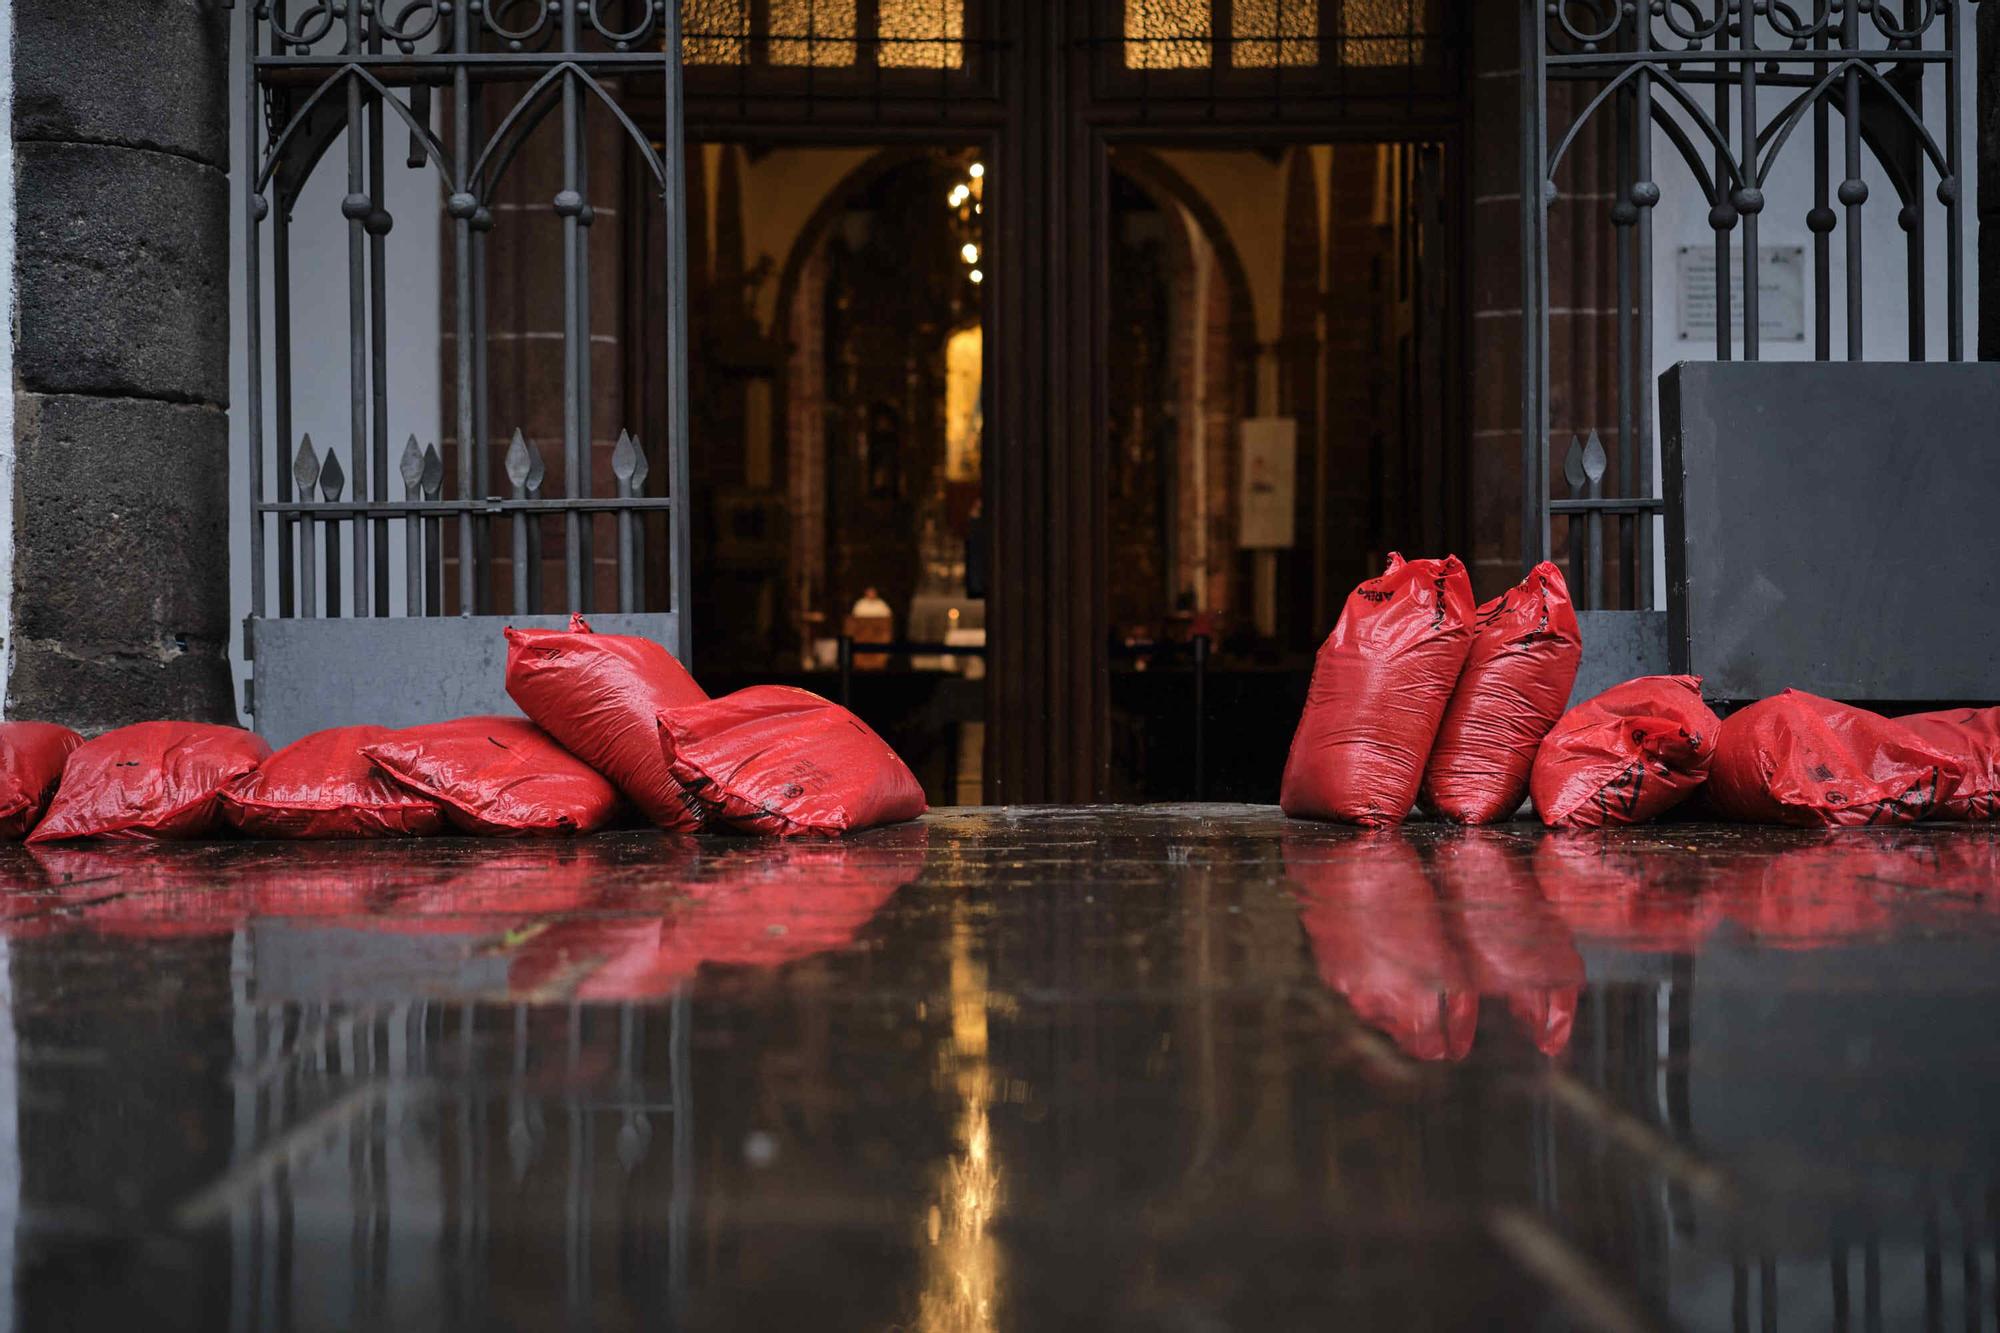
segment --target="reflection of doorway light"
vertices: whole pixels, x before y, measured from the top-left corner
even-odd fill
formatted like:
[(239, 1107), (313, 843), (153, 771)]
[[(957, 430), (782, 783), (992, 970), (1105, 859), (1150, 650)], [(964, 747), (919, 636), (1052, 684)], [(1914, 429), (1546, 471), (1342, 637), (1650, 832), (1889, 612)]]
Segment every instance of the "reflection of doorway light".
[(983, 366), (983, 332), (980, 324), (973, 324), (951, 333), (946, 342), (946, 480), (950, 482), (970, 482), (979, 480), (981, 473), (981, 381)]

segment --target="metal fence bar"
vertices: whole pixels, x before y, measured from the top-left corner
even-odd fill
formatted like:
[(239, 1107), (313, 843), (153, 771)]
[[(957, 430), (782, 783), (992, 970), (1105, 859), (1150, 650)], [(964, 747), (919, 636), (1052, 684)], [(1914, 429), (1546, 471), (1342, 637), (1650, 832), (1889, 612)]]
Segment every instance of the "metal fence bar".
[[(461, 60), (453, 67), (454, 160), (463, 174), (461, 193), (448, 202), (448, 211), (454, 219), (454, 304), (457, 387), (456, 429), (459, 498), (468, 499), (474, 494), (476, 479), (473, 458), (477, 448), (474, 408), (474, 340), (485, 332), (472, 323), (472, 231), (474, 216), (480, 205), (472, 172), (472, 97), (466, 58), (473, 49), (473, 29), (479, 13), (468, 4), (454, 9), (454, 48)], [(473, 517), (469, 511), (460, 517), (457, 545), (459, 560), (459, 613), (472, 614), (476, 599), (477, 556)]]
[(1950, 57), (1945, 67), (1946, 156), (1952, 173), (1939, 181), (1938, 192), (1946, 210), (1947, 284), (1947, 356), (1950, 361), (1964, 360), (1964, 284), (1957, 279), (1964, 273), (1962, 179), (1963, 170), (1961, 113), (1964, 70), (1964, 45), (1961, 14), (1957, 2), (1948, 2), (1944, 14), (1946, 51)]
[[(345, 129), (348, 191), (340, 207), (347, 221), (348, 249), (350, 437), (349, 450), (357, 497), (367, 491), (367, 448), (370, 424), (367, 396), (369, 352), (366, 279), (366, 219), (372, 206), (367, 189), (365, 152), (366, 144), (362, 81), (352, 76), (345, 79), (346, 105)], [(368, 594), (368, 549), (365, 525), (356, 523), (353, 530), (354, 612), (366, 615)], [(357, 53), (364, 49), (361, 5), (347, 6), (347, 51)], [(334, 613), (334, 598), (329, 596), (329, 613)], [(330, 552), (328, 569), (337, 567)]]
[[(1743, 341), (1745, 361), (1760, 359), (1759, 217), (1764, 201), (1755, 176), (1759, 156), (1758, 149), (1757, 61), (1748, 58), (1740, 65), (1737, 82), (1740, 95), (1739, 168), (1741, 179), (1731, 198), (1732, 209), (1743, 219)], [(1743, 5), (1738, 23), (1740, 49), (1749, 57), (1756, 51), (1757, 18), (1755, 5)], [(1719, 271), (1718, 286), (1726, 285)]]
[[(425, 607), (430, 616), (444, 615), (443, 576), (444, 543), (442, 518), (434, 516), (425, 520)], [(442, 493), (445, 470), (441, 453), (433, 443), (425, 447), (422, 481), (424, 499), (428, 504), (437, 502)]]
[[(371, 427), (367, 469), (357, 469), (356, 499), (366, 490), (375, 501), (388, 501), (388, 427), (387, 282), (386, 239), (393, 220), (386, 206), (385, 115), (388, 110), (380, 93), (368, 98), (368, 160), (370, 208), (363, 225), (368, 236)], [(373, 524), (373, 613), (378, 616), (389, 616), (389, 521), (379, 517)], [(370, 22), (368, 50), (379, 55), (381, 48), (381, 24)], [(364, 478), (372, 481), (372, 487), (364, 484)]]
[[(265, 602), (264, 536), (262, 519), (255, 515), (255, 507), (264, 500), (262, 437), (263, 425), (261, 327), (262, 323), (261, 268), (262, 240), (259, 223), (267, 207), (257, 189), (256, 172), (246, 170), (243, 202), (245, 247), (246, 354), (251, 371), (247, 377), (245, 401), (247, 448), (246, 484), (252, 509), (249, 538), (251, 615), (262, 616)], [(254, 78), (245, 77), (245, 126), (255, 127), (259, 105), (259, 86)], [(257, 21), (253, 6), (245, 6), (245, 50), (254, 57), (257, 47)]]
[[(300, 615), (309, 618), (315, 616), (317, 599), (315, 570), (317, 551), (317, 523), (309, 512), (300, 523), (299, 577)], [(318, 458), (309, 434), (302, 439), (290, 469), (299, 495), (310, 497), (317, 486), (319, 468)], [(253, 524), (262, 522), (261, 517), (253, 517)]]
[[(1837, 194), (1846, 211), (1846, 276), (1847, 360), (1863, 360), (1863, 295), (1861, 287), (1863, 235), (1861, 209), (1869, 191), (1861, 175), (1861, 96), (1859, 67), (1849, 63), (1844, 74), (1844, 149), (1845, 175)], [(1847, 5), (1844, 44), (1852, 50), (1860, 45), (1860, 4)]]
[[(587, 145), (588, 105), (580, 100), (577, 107), (574, 148), (579, 206), (575, 220), (576, 254), (574, 273), (578, 336), (567, 352), (574, 358), (579, 389), (576, 403), (577, 431), (582, 462), (574, 495), (586, 498), (594, 494), (593, 378), (590, 258), (590, 232), (595, 213), (589, 201), (589, 169)], [(577, 609), (587, 612), (594, 609), (595, 577), (594, 520), (586, 514), (579, 514), (579, 559), (581, 563), (582, 597)]]
[[(688, 434), (689, 430), (687, 271), (683, 154), (685, 145), (682, 63), (682, 4), (666, 5), (662, 64), (665, 102), (662, 171), (663, 226), (667, 263), (668, 302), (665, 375), (668, 388), (669, 466), (668, 499), (684, 507), (690, 499)], [(691, 605), (690, 527), (685, 508), (670, 519), (668, 533), (672, 611), (677, 615), (679, 642), (674, 649), (684, 665), (693, 670), (693, 652), (688, 623)]]
[[(525, 510), (516, 510), (513, 520), (512, 541), (510, 562), (513, 586), (512, 608), (516, 614), (525, 614), (528, 606), (529, 571), (527, 558), (529, 517)], [(512, 436), (505, 459), (505, 468), (513, 496), (519, 501), (527, 498), (527, 480), (533, 464), (533, 456), (522, 432), (517, 428)]]
[[(422, 518), (414, 510), (405, 518), (405, 615), (421, 616), (424, 607)], [(407, 500), (414, 502), (420, 500), (425, 458), (412, 434), (408, 439), (399, 463), (399, 472), (405, 488)]]
[[(290, 212), (279, 190), (278, 206), (272, 212), (274, 430), (271, 443), (278, 501), (289, 501), (293, 497), (292, 474), (287, 452), (292, 438), (290, 266)], [(252, 407), (247, 416), (252, 430), (250, 456), (261, 464), (261, 452), (256, 433), (261, 427), (261, 411), (255, 410), (262, 393), (261, 360), (257, 354), (261, 303), (256, 282), (246, 283), (251, 303), (246, 328), (252, 370), (246, 377), (246, 402)], [(287, 618), (296, 614), (294, 549), (299, 536), (299, 521), (289, 516), (280, 518), (278, 526), (278, 616)], [(263, 517), (253, 513), (250, 526), (253, 552), (262, 541)], [(253, 598), (252, 616), (262, 614), (261, 602)], [(254, 190), (254, 171), (244, 172)], [(253, 560), (253, 570), (262, 564)]]
[[(554, 201), (554, 210), (561, 220), (563, 243), (563, 423), (566, 497), (580, 498), (588, 443), (581, 438), (580, 392), (577, 355), (579, 332), (578, 267), (580, 256), (579, 218), (582, 207), (578, 170), (579, 91), (575, 74), (566, 68), (560, 71), (562, 130), (562, 185)], [(563, 515), (567, 609), (571, 611), (584, 611), (585, 572), (582, 563), (582, 518), (571, 510)], [(562, 35), (565, 51), (575, 48), (575, 16), (572, 8), (563, 6)]]

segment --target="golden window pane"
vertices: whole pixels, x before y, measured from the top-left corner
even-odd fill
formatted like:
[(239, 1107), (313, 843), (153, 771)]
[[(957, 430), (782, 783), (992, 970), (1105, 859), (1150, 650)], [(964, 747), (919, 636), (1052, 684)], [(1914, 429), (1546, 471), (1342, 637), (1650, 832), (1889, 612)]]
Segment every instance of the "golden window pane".
[(1318, 63), (1318, 0), (1233, 0), (1231, 63), (1238, 68), (1270, 68), (1276, 66), (1308, 66)]
[(1209, 0), (1126, 0), (1124, 22), (1125, 65), (1133, 69), (1183, 69), (1208, 67), (1214, 58)]
[(1430, 43), (1426, 35), (1426, 6), (1422, 0), (1344, 0), (1339, 62), (1356, 67), (1394, 67), (1420, 64), (1428, 59)]
[(878, 63), (884, 67), (907, 68), (961, 68), (964, 63), (964, 0), (880, 0)]
[(686, 64), (742, 64), (747, 57), (747, 40), (749, 25), (746, 0), (686, 0), (683, 15), (683, 59)]
[(855, 64), (856, 0), (772, 0), (769, 9), (769, 63), (773, 65), (809, 65), (819, 67), (843, 67)]

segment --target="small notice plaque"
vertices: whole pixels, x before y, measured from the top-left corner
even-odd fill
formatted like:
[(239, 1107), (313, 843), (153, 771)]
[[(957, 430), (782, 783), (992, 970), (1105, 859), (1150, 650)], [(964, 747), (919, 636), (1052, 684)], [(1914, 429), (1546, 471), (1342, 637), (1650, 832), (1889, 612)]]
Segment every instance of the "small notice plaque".
[[(1802, 341), (1806, 338), (1804, 286), (1805, 249), (1800, 246), (1760, 246), (1758, 270), (1760, 338), (1765, 341)], [(1716, 251), (1712, 245), (1681, 247), (1678, 252), (1679, 300), (1679, 338), (1712, 341), (1716, 335)], [(1742, 316), (1740, 305), (1742, 251), (1739, 245), (1732, 249), (1730, 283), (1732, 332), (1740, 331)]]

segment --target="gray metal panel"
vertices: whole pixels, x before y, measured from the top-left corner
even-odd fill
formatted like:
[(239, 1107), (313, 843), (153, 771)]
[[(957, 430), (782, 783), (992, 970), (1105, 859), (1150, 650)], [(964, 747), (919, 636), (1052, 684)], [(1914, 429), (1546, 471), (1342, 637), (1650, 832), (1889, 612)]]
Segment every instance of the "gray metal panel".
[[(563, 628), (567, 615), (400, 618), (252, 618), (247, 624), (253, 651), (255, 727), (272, 745), (283, 745), (324, 727), (373, 723), (400, 727), (470, 715), (519, 713), (504, 693), (505, 626)], [(596, 632), (647, 636), (673, 649), (680, 642), (673, 613), (594, 614), (589, 621)]]
[(2000, 448), (2000, 365), (1972, 363), (1767, 363), (1678, 364), (1661, 378), (1671, 647), (1676, 668), (1704, 676), (1706, 694), (1723, 699), (1755, 699), (1792, 686), (1840, 699), (1883, 702), (2000, 700)]
[(1571, 707), (1617, 684), (1639, 676), (1661, 674), (1669, 670), (1666, 612), (1652, 611), (1585, 611), (1577, 612), (1583, 645), (1582, 659), (1570, 700)]

